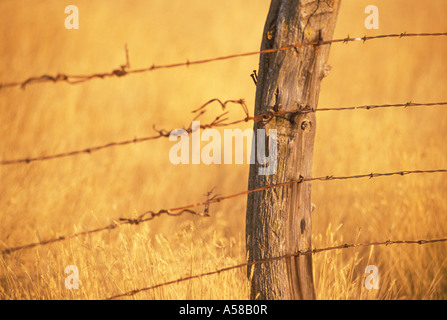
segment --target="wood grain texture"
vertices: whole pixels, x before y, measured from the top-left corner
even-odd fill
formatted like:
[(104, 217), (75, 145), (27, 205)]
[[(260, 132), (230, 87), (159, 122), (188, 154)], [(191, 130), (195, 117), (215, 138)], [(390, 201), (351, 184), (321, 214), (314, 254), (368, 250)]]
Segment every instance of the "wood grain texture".
[[(310, 249), (312, 228), (311, 217), (311, 182), (304, 183), (253, 193), (248, 196), (246, 223), (246, 241), (249, 261), (253, 261)], [(255, 106), (255, 114), (265, 113), (272, 109), (289, 111), (307, 107), (317, 108), (321, 80), (323, 80), (325, 65), (329, 56), (330, 45), (320, 46), (307, 46), (286, 51), (264, 54), (260, 56), (259, 70)], [(332, 39), (341, 0), (272, 0), (264, 30), (261, 50), (283, 47), (291, 44)], [(263, 176), (258, 174), (258, 169), (263, 166), (257, 163), (250, 166), (249, 181), (249, 190), (271, 184), (275, 184), (312, 176), (312, 162), (316, 124), (315, 113), (305, 113), (300, 115), (274, 118), (266, 124), (256, 123), (253, 129), (277, 129), (277, 170), (275, 174)], [(251, 281), (251, 299), (315, 299), (315, 295), (312, 272), (312, 256), (302, 256), (300, 257), (258, 265), (247, 271)]]

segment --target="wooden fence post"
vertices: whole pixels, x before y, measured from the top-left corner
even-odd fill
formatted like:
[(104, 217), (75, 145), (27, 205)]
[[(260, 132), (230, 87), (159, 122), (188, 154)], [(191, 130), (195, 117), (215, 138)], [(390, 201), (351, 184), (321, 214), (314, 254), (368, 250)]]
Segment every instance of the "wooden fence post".
[[(246, 240), (249, 262), (311, 249), (311, 182), (306, 182), (249, 194), (247, 204), (246, 227)], [(326, 71), (330, 45), (305, 46), (278, 52), (261, 54), (260, 58), (255, 105), (255, 115), (273, 110), (286, 111), (317, 107), (321, 81)], [(341, 0), (272, 0), (264, 30), (261, 50), (284, 47), (292, 44), (332, 39)], [(249, 182), (249, 190), (269, 185), (286, 182), (312, 176), (312, 162), (316, 123), (315, 112), (273, 117), (267, 124), (256, 122), (253, 129), (265, 129), (267, 135), (270, 129), (277, 129), (277, 172), (271, 175), (260, 175), (258, 169), (266, 166), (256, 162), (250, 165)], [(315, 294), (312, 271), (312, 255), (307, 255), (274, 262), (257, 264), (247, 269), (251, 284), (251, 299), (315, 299)]]

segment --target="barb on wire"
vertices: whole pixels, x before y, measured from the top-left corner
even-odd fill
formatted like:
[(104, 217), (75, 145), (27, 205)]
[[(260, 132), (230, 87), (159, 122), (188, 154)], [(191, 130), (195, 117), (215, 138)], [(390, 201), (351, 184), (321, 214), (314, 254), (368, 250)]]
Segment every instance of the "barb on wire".
[(213, 200), (220, 196), (219, 194), (214, 195), (211, 197), (212, 193), (213, 195), (214, 189), (217, 187), (213, 187), (210, 191), (205, 194), (206, 198), (207, 198), (207, 202), (204, 206), (204, 214), (208, 215), (210, 206), (212, 200)]
[(192, 113), (196, 113), (200, 111), (202, 112), (199, 114), (202, 114), (207, 106), (214, 102), (218, 102), (224, 111), (229, 103), (236, 104), (241, 106), (247, 118), (249, 118), (249, 111), (244, 99), (234, 100), (228, 100), (224, 102), (220, 100), (215, 98), (210, 100), (198, 108), (192, 111)]
[[(210, 216), (207, 207), (208, 209), (210, 204), (217, 203), (226, 200), (253, 193), (281, 187), (291, 186), (291, 185), (314, 181), (324, 181), (345, 180), (367, 178), (371, 179), (379, 177), (392, 176), (403, 176), (413, 174), (424, 174), (447, 173), (447, 169), (439, 169), (435, 170), (424, 170), (402, 171), (382, 173), (373, 173), (349, 176), (328, 176), (308, 178), (300, 177), (299, 179), (277, 184), (264, 186), (256, 189), (248, 190), (237, 193), (224, 196), (216, 195), (210, 198), (211, 193), (207, 193), (207, 200), (205, 201), (191, 204), (180, 207), (168, 209), (163, 209), (157, 212), (151, 211), (147, 211), (141, 215), (137, 219), (127, 218), (120, 218), (119, 221), (115, 221), (111, 224), (104, 227), (60, 237), (48, 240), (16, 247), (3, 249), (0, 254), (10, 254), (16, 251), (32, 248), (73, 238), (86, 235), (114, 229), (118, 226), (127, 224), (132, 225), (140, 224), (151, 220), (163, 214), (171, 216), (178, 216), (185, 213), (206, 217)], [(191, 209), (204, 206), (205, 208), (204, 213), (199, 213)]]
[(115, 299), (133, 296), (139, 293), (183, 282), (201, 278), (208, 276), (219, 274), (223, 272), (239, 269), (256, 265), (278, 261), (294, 257), (319, 253), (323, 252), (358, 247), (380, 246), (383, 245), (387, 246), (395, 244), (415, 244), (422, 245), (435, 243), (446, 242), (447, 238), (438, 238), (440, 239), (420, 240), (390, 240), (379, 242), (357, 243), (345, 244), (317, 249), (318, 248), (311, 249), (304, 251), (288, 254), (276, 257), (268, 258), (251, 262), (247, 262), (219, 269), (212, 271), (180, 278), (166, 282), (157, 284), (149, 287), (137, 289), (113, 296), (107, 298), (104, 300), (115, 300)]
[[(447, 102), (439, 102), (417, 103), (410, 102), (395, 104), (369, 105), (329, 108), (321, 108), (313, 109), (307, 106), (303, 106), (296, 104), (296, 110), (288, 111), (278, 111), (270, 110), (263, 114), (259, 114), (255, 116), (250, 116), (247, 105), (243, 99), (222, 101), (218, 99), (211, 99), (200, 107), (191, 112), (198, 114), (191, 120), (194, 121), (206, 113), (206, 107), (215, 102), (218, 102), (224, 111), (229, 103), (240, 105), (245, 113), (245, 118), (229, 122), (225, 122), (229, 118), (222, 118), (229, 113), (225, 112), (215, 117), (213, 121), (207, 124), (201, 124), (200, 129), (229, 126), (250, 121), (266, 123), (270, 121), (275, 117), (283, 116), (288, 114), (292, 115), (291, 120), (293, 120), (294, 116), (301, 113), (332, 111), (339, 111), (370, 110), (382, 108), (395, 108), (402, 107), (404, 108), (426, 106), (430, 107), (437, 106), (446, 106)], [(50, 155), (7, 160), (0, 160), (0, 165), (27, 164), (33, 162), (50, 160), (74, 156), (82, 154), (90, 154), (105, 149), (139, 143), (162, 138), (168, 138), (176, 129), (171, 130), (157, 129), (154, 123), (153, 128), (157, 135), (147, 137), (130, 139), (118, 142), (111, 142), (103, 145), (85, 148), (78, 150)], [(193, 133), (192, 123), (184, 130), (189, 134)]]
[(0, 84), (0, 88), (20, 87), (24, 90), (28, 84), (32, 84), (50, 82), (65, 82), (72, 85), (82, 83), (94, 79), (102, 79), (114, 77), (122, 77), (131, 74), (143, 73), (161, 69), (175, 68), (207, 63), (261, 54), (278, 52), (306, 46), (316, 46), (329, 45), (333, 43), (342, 43), (346, 44), (350, 42), (360, 41), (364, 42), (375, 39), (414, 37), (428, 37), (447, 36), (447, 32), (437, 33), (405, 33), (387, 34), (373, 36), (353, 37), (348, 36), (345, 38), (329, 40), (320, 40), (312, 42), (299, 43), (278, 48), (235, 54), (206, 59), (190, 61), (161, 65), (157, 65), (153, 64), (152, 66), (138, 69), (131, 69), (128, 60), (128, 51), (126, 45), (126, 53), (127, 61), (126, 65), (108, 72), (83, 75), (69, 75), (60, 73), (55, 76), (45, 74), (41, 76), (31, 77), (23, 81), (17, 82), (8, 82)]
[(152, 220), (157, 217), (161, 216), (163, 214), (170, 216), (175, 217), (179, 216), (185, 213), (190, 213), (188, 214), (204, 217), (210, 217), (209, 213), (210, 201), (217, 197), (217, 194), (211, 198), (210, 197), (214, 190), (214, 188), (205, 194), (207, 200), (204, 205), (204, 209), (203, 213), (198, 212), (190, 209), (186, 207), (184, 208), (162, 209), (157, 212), (150, 210), (143, 213), (135, 219), (129, 218), (120, 218), (118, 221), (136, 225)]
[(200, 213), (196, 211), (188, 209), (184, 209), (176, 212), (168, 209), (163, 209), (156, 212), (150, 210), (145, 212), (135, 219), (129, 218), (119, 218), (119, 221), (122, 223), (137, 225), (154, 219), (164, 214), (168, 216), (175, 217), (177, 217), (187, 213), (194, 215), (205, 217), (209, 217), (209, 211), (207, 210), (203, 212), (205, 213)]

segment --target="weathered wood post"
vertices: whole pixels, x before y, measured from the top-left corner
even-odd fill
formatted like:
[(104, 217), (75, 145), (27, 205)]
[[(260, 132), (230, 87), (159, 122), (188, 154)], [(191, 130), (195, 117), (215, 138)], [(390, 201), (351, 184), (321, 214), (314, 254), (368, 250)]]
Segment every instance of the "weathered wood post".
[[(247, 204), (246, 227), (246, 240), (249, 262), (311, 249), (311, 182), (305, 182), (249, 194)], [(330, 48), (328, 44), (320, 44), (270, 53), (261, 54), (260, 58), (255, 105), (255, 115), (267, 112), (272, 109), (286, 111), (299, 110), (304, 107), (317, 108), (321, 80), (323, 79)], [(277, 48), (299, 43), (320, 41), (332, 39), (341, 0), (272, 0), (264, 30), (261, 50)], [(259, 122), (254, 125), (255, 130), (264, 128), (267, 135), (270, 129), (277, 129), (277, 172), (271, 175), (260, 175), (258, 169), (266, 166), (257, 163), (250, 165), (249, 182), (249, 190), (261, 187), (290, 181), (312, 176), (313, 147), (316, 129), (316, 121), (315, 112), (275, 117), (265, 125)], [(315, 299), (312, 269), (312, 255), (307, 255), (273, 262), (259, 264), (248, 268), (248, 274), (251, 280), (251, 299)]]

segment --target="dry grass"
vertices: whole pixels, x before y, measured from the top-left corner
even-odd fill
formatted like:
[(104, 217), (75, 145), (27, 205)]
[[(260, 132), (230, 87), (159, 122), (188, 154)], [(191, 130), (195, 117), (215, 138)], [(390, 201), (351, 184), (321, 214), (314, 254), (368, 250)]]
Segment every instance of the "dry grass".
[[(80, 31), (69, 31), (64, 28), (64, 5), (59, 1), (3, 0), (0, 4), (0, 82), (22, 80), (30, 76), (44, 74), (101, 72), (110, 70), (125, 62), (123, 46), (128, 43), (132, 68), (203, 58), (258, 49), (269, 0), (183, 1), (133, 1), (115, 0), (106, 2), (76, 1), (80, 11)], [(113, 219), (136, 216), (147, 209), (167, 208), (203, 200), (206, 192), (215, 186), (218, 194), (227, 194), (247, 189), (248, 171), (247, 165), (175, 166), (168, 161), (170, 143), (164, 140), (100, 151), (94, 154), (30, 164), (0, 167), (0, 249), (107, 225)], [(43, 155), (153, 134), (152, 123), (159, 128), (181, 127), (190, 121), (190, 111), (212, 98), (231, 99), (245, 98), (253, 114), (255, 87), (249, 75), (257, 66), (259, 57), (247, 57), (217, 63), (129, 76), (121, 79), (96, 80), (75, 86), (63, 84), (31, 85), (26, 90), (8, 89), (0, 91), (0, 159)], [(245, 197), (211, 205), (211, 217), (204, 219), (188, 216), (178, 218), (164, 217), (140, 226), (131, 226), (0, 257), (0, 299), (98, 299), (180, 277), (212, 270), (245, 261)], [(397, 239), (419, 239), (446, 236), (446, 179), (441, 175), (395, 177), (356, 181), (313, 183), (313, 201), (318, 206), (313, 215), (313, 245), (320, 247), (346, 242)], [(447, 111), (442, 107), (427, 109), (319, 113), (313, 175), (345, 175), (361, 173), (447, 167)], [(334, 45), (331, 51), (332, 74), (323, 83), (319, 106), (333, 106), (445, 100), (447, 65), (445, 61), (446, 40), (421, 38)], [(424, 246), (397, 246), (342, 250), (314, 255), (314, 269), (318, 299), (447, 299), (445, 243)], [(399, 32), (438, 32), (447, 30), (445, 1), (376, 1), (381, 11), (380, 30), (368, 34)], [(137, 299), (247, 299), (249, 295), (245, 270), (237, 270), (139, 294)], [(334, 37), (364, 35), (363, 11), (368, 1), (344, 0)], [(364, 269), (369, 264), (378, 265), (380, 272), (380, 290), (370, 292), (363, 287)], [(64, 289), (64, 267), (75, 264), (80, 270), (80, 290)], [(231, 117), (238, 118), (243, 114), (232, 110)]]

